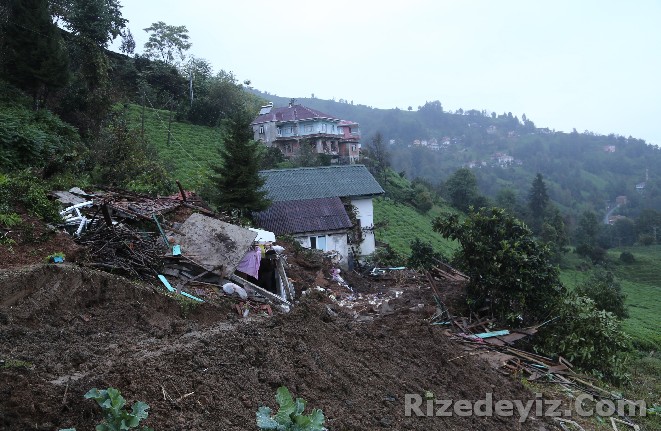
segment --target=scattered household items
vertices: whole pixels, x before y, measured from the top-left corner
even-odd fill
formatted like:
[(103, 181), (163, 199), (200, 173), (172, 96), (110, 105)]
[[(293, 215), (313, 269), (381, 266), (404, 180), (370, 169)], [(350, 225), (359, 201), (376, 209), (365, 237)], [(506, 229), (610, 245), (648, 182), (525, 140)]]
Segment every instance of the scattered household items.
[(203, 288), (244, 301), (251, 299), (278, 304), (288, 311), (292, 305), (294, 290), (286, 275), (283, 248), (277, 245), (274, 250), (275, 235), (267, 230), (245, 228), (231, 223), (222, 215), (214, 213), (193, 193), (185, 191), (179, 183), (181, 193), (167, 197), (152, 197), (117, 189), (103, 188), (92, 194), (77, 188), (51, 194), (66, 207), (61, 213), (64, 219), (62, 227), (74, 237), (76, 242), (85, 247), (81, 264), (150, 281), (158, 280), (166, 290), (202, 303), (202, 298), (189, 292)]

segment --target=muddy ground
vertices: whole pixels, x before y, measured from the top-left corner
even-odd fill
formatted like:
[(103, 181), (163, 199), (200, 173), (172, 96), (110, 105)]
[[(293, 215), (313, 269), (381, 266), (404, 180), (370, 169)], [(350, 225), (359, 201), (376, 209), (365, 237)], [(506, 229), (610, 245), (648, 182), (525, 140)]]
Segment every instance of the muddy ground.
[(460, 346), (453, 345), (438, 327), (428, 325), (426, 308), (410, 308), (423, 299), (419, 294), (415, 299), (400, 298), (393, 313), (364, 322), (328, 310), (327, 298), (319, 294), (308, 295), (289, 314), (241, 319), (234, 313), (231, 306), (204, 304), (187, 310), (156, 287), (134, 284), (124, 278), (71, 265), (40, 265), (0, 270), (0, 361), (0, 426), (1, 430), (51, 430), (70, 427), (91, 431), (100, 419), (100, 408), (82, 396), (91, 388), (118, 387), (129, 403), (139, 400), (149, 403), (150, 414), (146, 424), (158, 430), (256, 430), (255, 413), (260, 404), (275, 407), (274, 393), (280, 385), (288, 386), (294, 395), (307, 399), (309, 407), (322, 408), (327, 418), (326, 426), (332, 430), (543, 430), (543, 421), (532, 419), (521, 426), (516, 418), (404, 417), (404, 394), (432, 391), (437, 398), (479, 400), (492, 391), (494, 399), (529, 399), (533, 396), (517, 381), (497, 374), (483, 361), (472, 357), (449, 361), (462, 353)]

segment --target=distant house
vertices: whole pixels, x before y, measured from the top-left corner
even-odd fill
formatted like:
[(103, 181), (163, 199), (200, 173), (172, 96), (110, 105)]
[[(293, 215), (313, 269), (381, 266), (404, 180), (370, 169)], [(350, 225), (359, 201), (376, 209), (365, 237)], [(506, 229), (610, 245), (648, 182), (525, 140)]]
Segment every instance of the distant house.
[(640, 192), (644, 191), (644, 190), (646, 186), (646, 182), (643, 182), (636, 184), (635, 189)]
[(616, 146), (613, 145), (603, 146), (603, 151), (609, 153), (615, 153), (616, 151)]
[(623, 206), (627, 205), (628, 201), (628, 199), (626, 195), (616, 196), (616, 204), (619, 206)]
[(486, 132), (489, 134), (494, 134), (498, 131), (497, 130), (496, 126), (492, 125), (491, 125), (487, 127)]
[[(364, 238), (358, 245), (360, 257), (370, 254), (375, 250), (373, 211), (372, 198), (385, 192), (364, 165), (353, 164), (310, 168), (302, 168), (260, 171), (266, 181), (264, 188), (273, 204), (271, 208), (255, 215), (259, 227), (283, 234), (291, 234), (304, 246), (328, 251), (339, 247), (343, 250), (338, 250), (345, 260), (348, 255), (348, 244), (346, 237), (351, 225), (346, 226), (347, 214), (343, 204), (355, 206), (357, 222)], [(339, 203), (340, 199), (344, 201), (341, 209)], [(339, 239), (343, 234), (345, 239)], [(314, 219), (320, 220), (315, 224)]]
[(291, 157), (299, 154), (302, 145), (311, 145), (316, 152), (330, 155), (335, 163), (355, 163), (359, 160), (360, 146), (360, 132), (358, 123), (341, 119), (301, 105), (290, 103), (289, 106), (276, 108), (271, 104), (262, 107), (258, 115), (251, 124), (254, 134), (254, 139), (261, 142), (267, 146), (279, 148), (286, 157)]

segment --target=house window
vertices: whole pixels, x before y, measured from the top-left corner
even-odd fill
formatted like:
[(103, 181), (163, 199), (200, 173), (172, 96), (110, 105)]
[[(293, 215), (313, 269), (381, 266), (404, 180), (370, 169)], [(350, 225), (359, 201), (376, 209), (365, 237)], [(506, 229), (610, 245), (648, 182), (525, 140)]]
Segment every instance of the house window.
[(277, 127), (277, 135), (280, 136), (281, 136), (282, 132), (281, 128), (279, 127)]
[(259, 129), (259, 134), (264, 134), (264, 126), (260, 126)]
[(290, 127), (290, 133), (293, 134), (294, 134), (294, 127), (292, 127), (294, 126)]
[(354, 152), (356, 151), (356, 145), (351, 145), (351, 151)]
[(312, 132), (312, 125), (306, 125), (305, 128), (305, 132)]
[(312, 249), (316, 249), (324, 251), (326, 251), (326, 236), (311, 236), (310, 239), (310, 248)]

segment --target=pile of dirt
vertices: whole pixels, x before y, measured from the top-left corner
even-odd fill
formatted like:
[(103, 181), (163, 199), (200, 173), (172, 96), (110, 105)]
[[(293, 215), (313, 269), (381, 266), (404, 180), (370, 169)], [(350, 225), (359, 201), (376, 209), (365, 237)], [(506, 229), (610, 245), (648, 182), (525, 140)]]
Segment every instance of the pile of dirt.
[(18, 270), (0, 270), (0, 361), (0, 430), (50, 430), (62, 428), (92, 429), (101, 417), (98, 406), (82, 397), (91, 388), (117, 387), (131, 404), (138, 399), (151, 405), (147, 424), (157, 430), (255, 430), (255, 413), (260, 404), (275, 407), (274, 394), (278, 386), (287, 385), (294, 395), (307, 399), (310, 407), (323, 409), (330, 430), (409, 429), (538, 430), (544, 422), (532, 419), (520, 426), (516, 417), (405, 417), (404, 394), (432, 391), (438, 399), (481, 400), (490, 392), (494, 399), (527, 400), (533, 396), (519, 383), (493, 373), (487, 363), (470, 357), (449, 361), (463, 352), (443, 335), (441, 329), (429, 325), (424, 312), (401, 306), (393, 313), (364, 324), (335, 313), (313, 295), (308, 295), (288, 314), (265, 318), (239, 319), (227, 308), (204, 303), (191, 309), (156, 289), (105, 273), (69, 266), (44, 265)]

